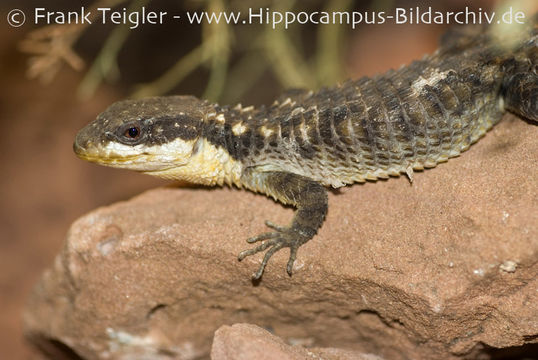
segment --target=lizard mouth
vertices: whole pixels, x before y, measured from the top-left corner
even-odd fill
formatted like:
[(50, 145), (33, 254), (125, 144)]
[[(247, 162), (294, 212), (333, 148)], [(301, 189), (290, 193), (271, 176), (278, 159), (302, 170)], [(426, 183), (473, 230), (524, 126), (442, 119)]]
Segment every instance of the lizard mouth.
[(127, 163), (131, 163), (135, 160), (141, 158), (138, 156), (130, 156), (126, 157), (120, 156), (111, 156), (103, 157), (95, 155), (94, 156), (86, 154), (76, 154), (79, 158), (89, 162), (102, 164), (106, 165), (111, 164), (109, 165)]
[(131, 163), (138, 159), (142, 159), (140, 155), (123, 155), (110, 152), (106, 151), (101, 151), (96, 148), (89, 148), (85, 146), (81, 146), (79, 142), (75, 141), (73, 145), (73, 149), (77, 157), (86, 161), (105, 165), (109, 165)]
[(180, 162), (176, 159), (164, 158), (162, 156), (143, 151), (138, 153), (124, 154), (105, 148), (91, 144), (87, 144), (82, 147), (79, 142), (75, 141), (73, 145), (74, 152), (79, 158), (89, 162), (111, 167), (128, 169), (158, 176), (160, 173), (186, 165), (186, 162)]

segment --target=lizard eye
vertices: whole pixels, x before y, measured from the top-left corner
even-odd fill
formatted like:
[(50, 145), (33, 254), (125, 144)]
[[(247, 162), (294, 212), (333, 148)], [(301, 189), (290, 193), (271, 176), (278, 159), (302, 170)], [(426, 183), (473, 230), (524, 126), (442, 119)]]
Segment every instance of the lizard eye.
[(140, 132), (141, 134), (140, 128), (137, 126), (132, 126), (125, 130), (124, 136), (129, 138), (132, 139), (138, 139), (140, 136)]
[(141, 142), (147, 136), (147, 132), (145, 127), (137, 121), (134, 121), (123, 125), (117, 128), (116, 132), (113, 136), (114, 140), (129, 145), (135, 145)]

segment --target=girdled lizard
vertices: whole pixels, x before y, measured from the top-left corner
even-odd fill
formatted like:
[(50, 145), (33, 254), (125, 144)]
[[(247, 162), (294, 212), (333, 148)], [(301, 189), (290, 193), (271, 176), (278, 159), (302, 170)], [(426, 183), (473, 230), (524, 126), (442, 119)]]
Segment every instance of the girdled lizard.
[(523, 29), (507, 35), (498, 35), (486, 28), (465, 28), (445, 34), (438, 51), (404, 67), (370, 78), (366, 77), (314, 92), (299, 90), (289, 92), (270, 105), (261, 107), (223, 106), (189, 96), (172, 96), (120, 101), (114, 104), (78, 133), (73, 148), (79, 157), (95, 163), (134, 170), (168, 179), (179, 179), (206, 185), (233, 185), (268, 195), (281, 202), (297, 208), (291, 224), (285, 227), (265, 221), (272, 231), (247, 239), (249, 243), (261, 242), (258, 246), (240, 253), (239, 259), (267, 250), (260, 267), (253, 277), (259, 280), (270, 257), (285, 246), (291, 249), (286, 271), (291, 275), (298, 248), (311, 239), (322, 225), (328, 209), (327, 186), (338, 187), (357, 182), (407, 174), (410, 178), (414, 170), (434, 167), (466, 150), (500, 120), (507, 110), (532, 121), (538, 121), (538, 56), (537, 15)]

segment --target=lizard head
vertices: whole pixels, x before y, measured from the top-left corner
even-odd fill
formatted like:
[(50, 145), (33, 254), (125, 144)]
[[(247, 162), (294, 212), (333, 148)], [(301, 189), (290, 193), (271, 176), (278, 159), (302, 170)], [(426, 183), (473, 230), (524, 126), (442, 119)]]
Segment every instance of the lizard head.
[(156, 97), (137, 100), (127, 100), (114, 103), (77, 134), (73, 147), (77, 156), (85, 160), (103, 165), (140, 171), (149, 173), (160, 172), (187, 164), (189, 160), (197, 151), (198, 140), (200, 136), (205, 113), (210, 104), (191, 96), (170, 96), (168, 97)]

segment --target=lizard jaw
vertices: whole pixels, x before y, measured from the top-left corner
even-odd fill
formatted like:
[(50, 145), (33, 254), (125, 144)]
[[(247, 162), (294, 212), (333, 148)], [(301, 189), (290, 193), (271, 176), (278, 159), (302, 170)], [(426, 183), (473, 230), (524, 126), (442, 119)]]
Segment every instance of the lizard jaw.
[[(182, 147), (178, 147), (171, 145), (167, 147), (159, 146), (147, 146), (142, 144), (131, 146), (111, 141), (105, 145), (89, 143), (82, 146), (76, 140), (73, 146), (76, 156), (84, 160), (106, 166), (129, 169), (142, 172), (146, 172), (150, 174), (155, 171), (165, 171), (172, 168), (176, 168), (185, 165), (189, 162), (190, 154), (180, 151)], [(177, 148), (177, 153), (172, 150)]]

